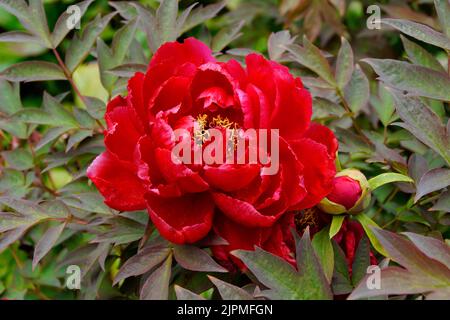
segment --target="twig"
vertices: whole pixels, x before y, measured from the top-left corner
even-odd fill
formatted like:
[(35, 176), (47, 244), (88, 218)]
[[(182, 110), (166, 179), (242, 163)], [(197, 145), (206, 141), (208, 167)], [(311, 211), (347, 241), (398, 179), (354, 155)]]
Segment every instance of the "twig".
[[(88, 103), (85, 97), (82, 95), (74, 81), (71, 73), (61, 58), (61, 57), (55, 47), (52, 50), (57, 60), (60, 67), (62, 68), (63, 72), (67, 79), (70, 83), (76, 94), (80, 99), (87, 108), (88, 104)], [(96, 123), (99, 125), (103, 132), (105, 128), (101, 122), (97, 119), (95, 119)]]

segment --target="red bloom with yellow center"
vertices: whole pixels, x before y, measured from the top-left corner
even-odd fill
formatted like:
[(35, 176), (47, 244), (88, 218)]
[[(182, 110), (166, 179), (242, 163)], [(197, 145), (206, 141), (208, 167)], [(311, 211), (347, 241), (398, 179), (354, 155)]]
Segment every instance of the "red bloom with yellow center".
[[(208, 47), (196, 39), (190, 38), (181, 43), (173, 42), (164, 44), (154, 55), (145, 74), (137, 73), (129, 80), (127, 97), (116, 96), (107, 106), (105, 140), (106, 150), (93, 161), (87, 173), (104, 197), (107, 205), (121, 211), (148, 209), (151, 219), (162, 236), (176, 244), (194, 243), (213, 231), (226, 240), (230, 245), (213, 247), (213, 251), (220, 260), (227, 260), (229, 251), (235, 249), (252, 249), (257, 245), (289, 260), (290, 227), (293, 217), (287, 212), (314, 206), (331, 191), (335, 170), (334, 161), (338, 143), (333, 133), (325, 127), (311, 122), (312, 99), (299, 78), (292, 77), (287, 68), (258, 54), (251, 54), (246, 57), (244, 67), (236, 61), (217, 62)], [(203, 119), (211, 125), (225, 128), (229, 126), (244, 129), (279, 129), (279, 171), (273, 175), (264, 175), (262, 164), (218, 164), (214, 165), (175, 163), (170, 158), (175, 142), (173, 137), (175, 129), (185, 129), (195, 135), (199, 119)]]

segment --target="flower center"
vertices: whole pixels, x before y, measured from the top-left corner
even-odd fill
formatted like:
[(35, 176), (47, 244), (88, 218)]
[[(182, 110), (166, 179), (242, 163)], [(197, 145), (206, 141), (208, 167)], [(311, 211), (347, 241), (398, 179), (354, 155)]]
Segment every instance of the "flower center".
[(199, 114), (196, 119), (195, 124), (193, 138), (196, 144), (200, 145), (212, 138), (208, 130), (212, 128), (219, 129), (224, 129), (228, 130), (230, 134), (227, 137), (227, 145), (231, 144), (234, 149), (237, 143), (237, 132), (239, 128), (238, 124), (234, 121), (230, 121), (227, 117), (223, 117), (220, 115), (214, 116), (209, 120), (211, 117), (206, 114)]

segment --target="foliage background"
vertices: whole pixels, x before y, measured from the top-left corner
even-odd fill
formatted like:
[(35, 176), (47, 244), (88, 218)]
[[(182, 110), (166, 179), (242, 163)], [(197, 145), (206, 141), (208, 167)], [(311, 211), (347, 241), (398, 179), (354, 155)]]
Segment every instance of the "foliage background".
[[(409, 299), (424, 298), (450, 298), (450, 252), (448, 246), (450, 215), (450, 169), (449, 107), (450, 95), (450, 5), (448, 1), (268, 0), (201, 1), (193, 8), (194, 1), (165, 0), (160, 4), (156, 1), (84, 1), (79, 4), (82, 9), (81, 30), (68, 30), (58, 20), (72, 1), (0, 1), (0, 219), (0, 297), (8, 299), (146, 299), (170, 298), (199, 299), (248, 299), (252, 298), (321, 299), (336, 297), (366, 298), (374, 294), (362, 286), (371, 246), (383, 268), (383, 291), (376, 293), (383, 298)], [(373, 191), (371, 204), (364, 214), (354, 217), (363, 225), (368, 237), (359, 245), (350, 278), (342, 252), (330, 238), (340, 227), (343, 217), (334, 218), (332, 223), (310, 241), (307, 232), (298, 240), (300, 273), (264, 251), (235, 253), (250, 267), (246, 274), (227, 274), (209, 255), (206, 242), (193, 246), (174, 246), (159, 238), (144, 212), (115, 212), (104, 205), (101, 197), (85, 175), (86, 166), (103, 148), (102, 132), (105, 104), (111, 96), (125, 92), (127, 79), (136, 71), (145, 70), (152, 53), (162, 42), (194, 36), (209, 44), (219, 59), (242, 59), (247, 52), (256, 51), (289, 66), (293, 73), (301, 76), (314, 98), (314, 119), (332, 128), (340, 140), (340, 165), (344, 168), (359, 168), (369, 177)], [(66, 265), (81, 265), (83, 277), (81, 290), (69, 290), (65, 287)], [(367, 29), (367, 8), (374, 4), (380, 7), (383, 20), (382, 29)], [(211, 243), (221, 240), (207, 239)]]

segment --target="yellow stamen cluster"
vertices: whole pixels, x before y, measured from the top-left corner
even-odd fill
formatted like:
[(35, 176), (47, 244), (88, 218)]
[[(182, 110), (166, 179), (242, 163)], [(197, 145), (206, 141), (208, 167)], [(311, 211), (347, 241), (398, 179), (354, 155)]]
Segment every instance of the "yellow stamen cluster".
[(199, 127), (194, 130), (194, 139), (197, 144), (202, 144), (206, 141), (210, 139), (210, 135), (208, 131), (209, 128), (222, 128), (227, 129), (231, 131), (231, 135), (229, 139), (234, 149), (237, 141), (237, 132), (238, 126), (236, 122), (230, 121), (227, 117), (223, 118), (219, 115), (212, 118), (212, 120), (208, 122), (208, 114), (201, 114), (197, 116), (196, 122)]

